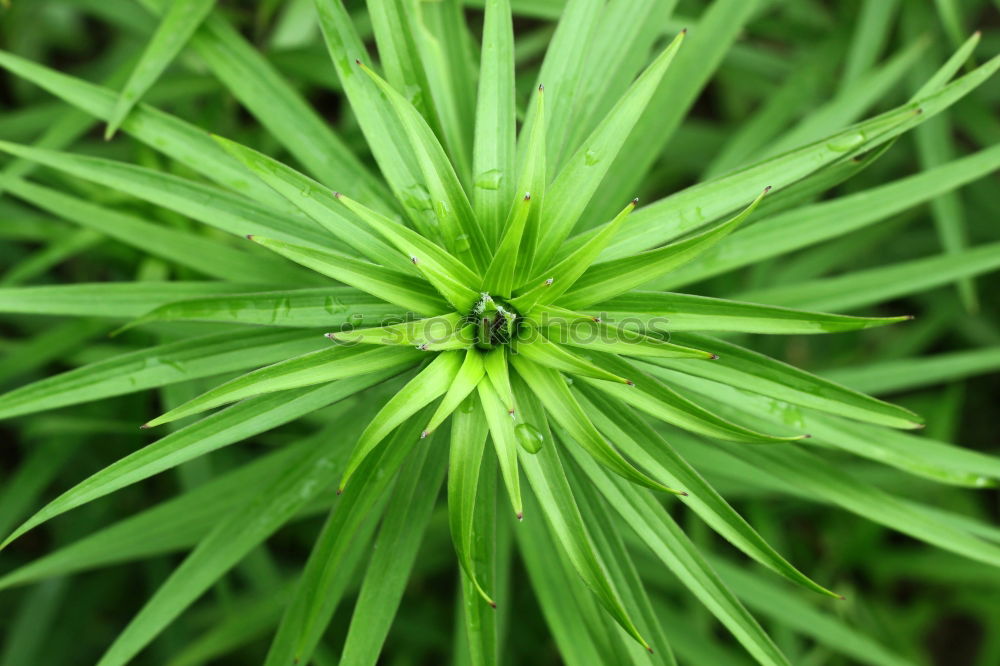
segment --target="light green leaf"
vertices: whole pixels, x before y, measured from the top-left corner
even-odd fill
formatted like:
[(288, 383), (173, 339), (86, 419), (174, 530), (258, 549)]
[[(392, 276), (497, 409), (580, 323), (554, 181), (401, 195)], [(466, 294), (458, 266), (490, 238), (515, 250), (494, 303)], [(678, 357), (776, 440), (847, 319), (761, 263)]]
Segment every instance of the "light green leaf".
[(584, 378), (584, 381), (656, 418), (699, 434), (727, 440), (751, 443), (782, 443), (801, 439), (808, 435), (786, 436), (777, 436), (760, 433), (729, 421), (707, 410), (631, 364), (612, 355), (592, 353), (597, 362), (610, 371), (629, 373), (636, 377), (635, 386), (626, 386)]
[(31, 286), (4, 289), (0, 287), (0, 312), (48, 315), (61, 315), (118, 318), (130, 318), (139, 316), (147, 312), (149, 308), (179, 300), (260, 291), (262, 285), (247, 285), (219, 282), (178, 281), (174, 282), (111, 282)]
[[(329, 125), (307, 102), (271, 65), (259, 50), (244, 39), (235, 28), (217, 12), (205, 21), (202, 28), (191, 41), (192, 46), (226, 87), (314, 176), (366, 202), (389, 200), (382, 184), (334, 132)], [(170, 0), (141, 0), (142, 4), (157, 13), (163, 13), (170, 5)]]
[(891, 361), (878, 361), (862, 366), (851, 366), (825, 370), (821, 374), (826, 378), (858, 390), (876, 394), (892, 393), (941, 384), (1000, 371), (1000, 347), (987, 347)]
[[(572, 438), (574, 442), (605, 467), (633, 483), (669, 493), (678, 493), (682, 492), (667, 487), (638, 470), (610, 445), (593, 424), (570, 391), (563, 377), (557, 372), (534, 363), (516, 354), (512, 359), (513, 366), (548, 413)], [(530, 423), (530, 417), (525, 415), (524, 420)]]
[(667, 334), (673, 331), (734, 331), (769, 334), (814, 334), (844, 332), (881, 326), (913, 319), (909, 316), (895, 317), (859, 317), (815, 312), (686, 294), (635, 291), (592, 306), (589, 311), (599, 313), (602, 320), (624, 327), (647, 329), (656, 333)]
[[(514, 38), (509, 0), (489, 0), (485, 6), (473, 153), (474, 204), (477, 219), (483, 227), (487, 241), (492, 244), (501, 237), (502, 226), (515, 193), (515, 135)], [(542, 191), (535, 193), (541, 199)], [(511, 233), (509, 225), (506, 234)]]
[(283, 239), (309, 242), (319, 246), (330, 246), (332, 238), (305, 219), (285, 215), (218, 188), (182, 178), (160, 171), (109, 160), (0, 142), (0, 149), (89, 181), (115, 189), (198, 220), (203, 223), (239, 236), (264, 233)]
[[(148, 422), (144, 427), (152, 427), (180, 419), (222, 405), (257, 395), (314, 385), (393, 368), (399, 370), (413, 365), (420, 359), (422, 352), (407, 347), (350, 347), (338, 346), (309, 353), (275, 363), (243, 375), (218, 386)], [(250, 356), (250, 364), (259, 364), (262, 359)]]
[(788, 665), (788, 661), (756, 621), (723, 583), (701, 555), (698, 548), (692, 543), (663, 507), (649, 494), (610, 475), (582, 453), (571, 450), (573, 457), (584, 471), (591, 484), (599, 490), (608, 504), (615, 509), (655, 554), (700, 601), (705, 605), (759, 663), (770, 665)]
[(312, 350), (323, 343), (315, 331), (251, 330), (213, 334), (160, 345), (114, 357), (46, 378), (10, 391), (0, 396), (0, 418), (6, 418), (148, 389), (173, 383), (230, 372), (263, 363), (273, 362)]
[(532, 314), (532, 323), (544, 329), (544, 335), (558, 345), (566, 345), (627, 356), (662, 358), (712, 359), (715, 355), (711, 352), (675, 344), (653, 336), (640, 333), (632, 329), (606, 324), (591, 317), (577, 314), (571, 311), (555, 307), (548, 307)]
[(360, 377), (333, 382), (317, 387), (297, 389), (285, 393), (264, 395), (248, 399), (174, 432), (122, 458), (80, 482), (51, 501), (27, 520), (0, 544), (0, 549), (31, 529), (57, 516), (132, 484), (216, 450), (296, 419), (308, 413), (344, 398), (387, 379), (395, 371), (389, 370)]
[[(339, 485), (340, 490), (344, 489), (352, 475), (373, 449), (385, 439), (391, 431), (411, 417), (424, 407), (446, 392), (460, 369), (464, 355), (453, 351), (437, 354), (434, 359), (389, 400), (383, 407), (368, 423), (353, 450)], [(378, 349), (395, 349), (390, 347)]]
[(344, 451), (338, 438), (328, 429), (291, 469), (260, 489), (249, 505), (240, 507), (213, 529), (159, 588), (124, 630), (119, 634), (98, 663), (102, 666), (119, 666), (128, 662), (216, 581), (260, 543), (286, 522), (318, 492), (330, 478), (331, 470), (342, 465)]
[[(1000, 65), (999, 56), (931, 95), (857, 124), (824, 139), (716, 179), (699, 184), (657, 201), (637, 211), (602, 255), (603, 260), (612, 260), (660, 245), (736, 210), (745, 199), (746, 191), (758, 191), (769, 184), (780, 190), (832, 164), (867, 152), (922, 123), (952, 105), (992, 76)], [(565, 243), (558, 256), (569, 254), (597, 230), (592, 230)], [(633, 154), (629, 154), (628, 172), (637, 172)]]
[(616, 375), (565, 349), (560, 345), (549, 340), (544, 334), (537, 330), (530, 333), (530, 339), (518, 339), (515, 350), (516, 354), (540, 365), (562, 372), (631, 386), (634, 382), (627, 377)]
[(454, 412), (473, 391), (483, 378), (485, 371), (483, 361), (484, 356), (478, 349), (469, 349), (466, 353), (463, 363), (441, 402), (421, 434), (422, 438), (435, 431), (446, 418)]
[(638, 199), (633, 199), (609, 224), (604, 227), (577, 250), (557, 264), (546, 269), (545, 274), (553, 277), (554, 283), (550, 288), (540, 292), (528, 292), (539, 294), (539, 298), (534, 300), (527, 298), (516, 298), (511, 304), (529, 313), (539, 304), (544, 305), (556, 301), (572, 287), (577, 284), (579, 279), (586, 273), (602, 250), (607, 246), (625, 220), (638, 204)]
[[(323, 288), (280, 291), (254, 292), (235, 295), (220, 294), (191, 299), (192, 294), (179, 293), (168, 302), (147, 312), (121, 329), (125, 329), (151, 322), (172, 321), (192, 321), (302, 328), (315, 328), (345, 325), (373, 325), (404, 318), (404, 314), (395, 306), (351, 287), (327, 287)], [(179, 285), (189, 285), (193, 283), (171, 283)]]
[(856, 193), (796, 208), (767, 218), (737, 232), (676, 273), (652, 281), (646, 288), (669, 289), (695, 282), (744, 266), (750, 265), (865, 228), (980, 178), (1000, 168), (1000, 149), (994, 147), (899, 180)]
[(427, 350), (431, 344), (440, 342), (453, 335), (464, 318), (460, 315), (454, 313), (435, 317), (427, 318), (379, 327), (348, 330), (328, 333), (327, 337), (342, 343), (355, 344), (398, 345), (415, 347)]
[(474, 396), (467, 396), (452, 420), (448, 474), (448, 499), (449, 527), (459, 563), (465, 575), (474, 587), (479, 596), (495, 609), (496, 604), (480, 582), (474, 557), (474, 543), (475, 519), (482, 463), (489, 426), (478, 409), (478, 399)]
[(515, 274), (518, 262), (524, 250), (522, 243), (525, 229), (525, 225), (533, 207), (530, 192), (526, 192), (522, 198), (515, 202), (496, 253), (492, 259), (482, 281), (483, 290), (488, 293), (495, 294), (504, 298), (510, 297), (515, 281)]
[[(522, 451), (520, 457), (532, 489), (537, 498), (551, 532), (574, 568), (602, 605), (621, 627), (648, 651), (652, 649), (642, 636), (623, 607), (619, 594), (608, 578), (606, 567), (599, 559), (575, 501), (549, 428), (545, 413), (553, 411), (547, 405), (543, 408), (537, 388), (531, 387), (531, 380), (521, 375), (515, 385), (524, 420), (542, 433), (546, 443), (536, 455)], [(524, 364), (518, 364), (519, 374)]]
[(466, 265), (421, 235), (365, 207), (342, 195), (337, 195), (338, 199), (367, 224), (372, 227), (398, 249), (457, 310), (467, 312), (478, 299), (480, 295), (469, 286), (479, 283), (476, 274), (469, 270)]
[[(644, 71), (605, 118), (562, 167), (546, 194), (546, 216), (539, 240), (535, 265), (547, 265), (559, 247), (571, 232), (654, 93), (683, 41), (684, 34), (682, 31)], [(549, 123), (550, 134), (554, 126)]]
[(831, 310), (842, 310), (864, 306), (919, 292), (949, 283), (961, 277), (980, 275), (1000, 269), (1000, 243), (992, 243), (954, 254), (945, 254), (899, 263), (840, 276), (809, 281), (796, 284), (757, 290), (743, 294), (741, 298), (779, 305), (813, 307)]
[[(589, 268), (576, 283), (576, 288), (558, 301), (561, 305), (577, 309), (611, 298), (651, 281), (691, 261), (730, 234), (746, 220), (771, 188), (768, 186), (741, 212), (730, 220), (689, 238), (666, 246), (629, 257), (597, 264)], [(597, 232), (581, 249), (588, 247), (593, 241), (600, 238), (610, 229), (617, 228), (614, 221)]]
[(585, 407), (594, 407), (587, 412), (592, 414), (597, 426), (624, 451), (676, 487), (684, 489), (688, 494), (682, 496), (682, 501), (713, 529), (733, 545), (758, 562), (799, 585), (828, 596), (837, 596), (799, 571), (766, 542), (754, 529), (670, 444), (624, 403), (604, 395), (591, 387), (581, 385), (576, 388), (583, 397)]
[(546, 125), (544, 103), (544, 87), (539, 85), (531, 111), (519, 137), (519, 149), (524, 151), (524, 158), (519, 164), (519, 171), (516, 192), (531, 193), (533, 202), (529, 210), (521, 240), (515, 272), (515, 282), (525, 278), (532, 273), (535, 254), (542, 225), (541, 221), (545, 195), (547, 187), (546, 156)]
[(266, 281), (282, 284), (299, 284), (313, 280), (314, 276), (291, 266), (286, 262), (265, 256), (255, 256), (201, 236), (159, 225), (23, 180), (6, 178), (2, 180), (5, 191), (40, 208), (74, 223), (130, 245), (150, 254), (193, 269), (209, 277), (235, 282), (252, 283)]
[(515, 514), (519, 521), (523, 519), (523, 509), (518, 468), (518, 445), (515, 434), (514, 421), (501, 401), (491, 381), (487, 379), (479, 382), (477, 390), (480, 401), (494, 446), (505, 486)]
[(922, 428), (923, 419), (909, 410), (876, 399), (745, 348), (720, 340), (699, 335), (685, 334), (671, 338), (719, 355), (716, 362), (699, 364), (659, 359), (648, 361), (666, 368), (720, 382), (794, 404), (866, 422), (901, 428)]
[[(330, 514), (312, 550), (265, 660), (265, 666), (286, 666), (295, 662), (308, 663), (341, 599), (343, 588), (352, 573), (343, 567), (352, 542), (358, 538), (358, 533), (374, 527), (381, 511), (376, 508), (384, 498), (385, 493), (408, 454), (413, 452), (418, 459), (434, 442), (425, 442), (414, 452), (414, 442), (418, 440), (419, 426), (427, 416), (426, 412), (417, 418), (411, 419), (360, 465), (355, 476), (356, 483), (351, 491), (340, 497)], [(342, 592), (333, 593), (338, 587)]]
[(369, 75), (389, 101), (406, 133), (408, 142), (419, 164), (430, 198), (430, 212), (436, 220), (446, 247), (460, 258), (470, 262), (473, 269), (478, 272), (486, 269), (492, 253), (487, 246), (483, 231), (477, 223), (471, 206), (451, 163), (430, 127), (416, 109), (401, 95), (370, 69), (359, 63), (360, 67)]
[(482, 355), (485, 372), (497, 396), (511, 417), (515, 419), (515, 408), (513, 394), (510, 382), (507, 358), (508, 347), (498, 347)]
[(257, 151), (214, 134), (213, 139), (264, 183), (344, 243), (372, 261), (399, 270), (407, 269), (404, 260), (388, 246), (368, 230), (366, 225), (357, 223), (351, 216), (342, 214), (342, 210), (335, 200), (338, 195), (316, 181)]
[(448, 306), (430, 285), (415, 277), (331, 251), (297, 245), (278, 240), (254, 236), (249, 239), (315, 271), (362, 290), (407, 310), (430, 316), (449, 312)]
[(444, 478), (446, 450), (443, 446), (433, 446), (424, 451), (414, 451), (403, 475), (398, 479), (381, 525), (351, 619), (341, 656), (341, 664), (376, 664), (407, 585)]
[(143, 96), (180, 52), (202, 22), (212, 10), (216, 0), (177, 0), (169, 6), (154, 34), (150, 39), (122, 92), (109, 119), (105, 134), (105, 140), (111, 139), (131, 109)]

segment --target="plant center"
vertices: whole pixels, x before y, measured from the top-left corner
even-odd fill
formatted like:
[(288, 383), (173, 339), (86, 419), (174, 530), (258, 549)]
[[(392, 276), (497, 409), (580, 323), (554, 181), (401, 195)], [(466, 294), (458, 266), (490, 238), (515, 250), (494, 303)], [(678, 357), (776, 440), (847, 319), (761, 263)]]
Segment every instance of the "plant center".
[(476, 347), (486, 350), (499, 346), (509, 344), (514, 338), (521, 317), (510, 305), (505, 302), (494, 299), (490, 294), (484, 292), (468, 316), (468, 321), (476, 326)]

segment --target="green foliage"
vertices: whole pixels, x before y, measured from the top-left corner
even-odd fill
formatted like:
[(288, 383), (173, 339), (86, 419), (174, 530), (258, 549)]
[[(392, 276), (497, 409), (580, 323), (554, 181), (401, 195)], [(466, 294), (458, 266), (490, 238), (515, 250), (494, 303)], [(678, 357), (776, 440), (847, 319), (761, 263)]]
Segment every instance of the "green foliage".
[[(932, 556), (951, 570), (982, 564), (982, 583), (996, 588), (1000, 536), (976, 495), (1000, 485), (997, 450), (978, 450), (981, 375), (999, 367), (1000, 327), (985, 276), (1000, 268), (996, 228), (1000, 125), (995, 119), (996, 30), (962, 39), (969, 13), (990, 11), (982, 0), (921, 3), (607, 0), (269, 1), (245, 12), (210, 0), (151, 0), (112, 9), (97, 1), (41, 0), (2, 8), (6, 107), (0, 111), (0, 350), (0, 419), (10, 419), (0, 500), (0, 611), (10, 617), (0, 664), (251, 663), (444, 663), (473, 664), (931, 663), (941, 651), (921, 638), (935, 613), (926, 589), (911, 612), (890, 593), (898, 572), (922, 580)], [(959, 576), (941, 576), (956, 607), (987, 628), (976, 664), (1000, 661), (997, 608)], [(112, 38), (84, 44), (82, 28), (97, 20)], [(891, 542), (891, 530), (923, 544)], [(736, 564), (741, 553), (764, 568)]]

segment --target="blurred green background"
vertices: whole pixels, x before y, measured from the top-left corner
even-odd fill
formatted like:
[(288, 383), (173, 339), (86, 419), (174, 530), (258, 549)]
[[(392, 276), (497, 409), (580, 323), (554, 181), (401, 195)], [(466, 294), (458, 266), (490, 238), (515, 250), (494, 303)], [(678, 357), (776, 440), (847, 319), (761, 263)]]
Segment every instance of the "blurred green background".
[[(975, 29), (983, 32), (975, 57), (980, 62), (1000, 51), (1000, 3), (989, 0), (772, 0), (758, 10), (709, 81), (689, 83), (702, 90), (640, 192), (645, 202), (791, 146), (808, 134), (807, 117), (834, 117), (843, 125), (902, 103)], [(911, 540), (804, 495), (794, 494), (690, 450), (691, 460), (781, 553), (849, 598), (834, 609), (844, 620), (894, 651), (884, 656), (859, 643), (854, 657), (843, 647), (855, 641), (812, 615), (816, 603), (807, 593), (743, 574), (731, 549), (688, 513), (677, 516), (795, 664), (922, 664), (994, 666), (1000, 663), (1000, 572)], [(833, 336), (765, 337), (751, 341), (760, 351), (923, 413), (928, 436), (972, 449), (1000, 453), (1000, 280), (995, 272), (887, 300), (870, 314), (915, 314), (910, 324)], [(123, 545), (111, 556), (96, 540), (72, 567), (84, 570), (38, 582), (0, 590), (0, 666), (92, 663), (179, 561), (192, 539), (179, 527), (167, 537)], [(763, 301), (779, 287), (904, 262), (1000, 240), (1000, 180), (995, 174), (849, 235), (699, 281), (685, 291)], [(157, 413), (158, 399), (177, 401), (218, 383), (214, 378), (142, 393), (0, 422), (0, 534), (6, 534), (39, 506), (82, 478), (149, 441), (136, 427)], [(317, 505), (240, 566), (165, 632), (136, 664), (259, 664), (290, 575), (301, 566), (318, 528), (322, 506)], [(137, 2), (126, 0), (16, 0), (0, 14), (0, 48), (88, 80), (119, 88), (156, 23)], [(0, 290), (25, 285), (200, 278), (93, 230), (76, 227), (0, 193)], [(74, 511), (32, 532), (0, 555), (0, 576), (120, 520), (196, 490), (214, 476), (316, 431), (325, 421), (323, 411), (234, 447), (229, 447)], [(221, 1), (234, 23), (360, 153), (365, 145), (323, 48), (309, 0)], [(160, 341), (155, 334), (138, 330), (110, 339), (115, 322), (84, 317), (52, 318), (0, 312), (0, 390)], [(462, 634), (453, 630), (457, 572), (442, 503), (430, 528), (384, 653), (384, 664), (448, 664)], [(867, 189), (1000, 143), (1000, 87), (994, 79), (919, 130), (909, 133), (857, 177), (813, 198), (822, 199)], [(157, 153), (124, 135), (105, 143), (100, 124), (26, 82), (0, 72), (0, 139), (57, 147), (185, 173)], [(278, 157), (282, 149), (189, 52), (183, 55), (147, 96), (151, 104)], [(637, 549), (636, 556), (683, 664), (749, 664), (749, 659), (703, 608)], [(926, 482), (887, 467), (844, 455), (844, 470), (895, 493), (996, 523), (1000, 512), (996, 489), (975, 493)], [(522, 564), (515, 562), (506, 664), (557, 664), (560, 660)], [(563, 4), (562, 0), (513, 1), (523, 105)], [(90, 200), (178, 228), (196, 228), (191, 220), (78, 179), (7, 160), (2, 165)], [(351, 615), (348, 602), (333, 621), (317, 663), (333, 663)], [(663, 34), (697, 24), (709, 2), (681, 1)], [(477, 35), (482, 11), (471, 1), (467, 16)], [(367, 24), (363, 2), (351, 2), (359, 27)], [(206, 645), (232, 649), (217, 657)], [(1000, 542), (999, 529), (981, 535)]]

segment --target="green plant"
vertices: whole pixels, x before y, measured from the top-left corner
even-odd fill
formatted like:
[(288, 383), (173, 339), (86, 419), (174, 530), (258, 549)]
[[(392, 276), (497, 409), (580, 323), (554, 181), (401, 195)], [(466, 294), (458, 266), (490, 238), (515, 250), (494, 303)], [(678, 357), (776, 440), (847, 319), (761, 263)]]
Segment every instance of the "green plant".
[[(333, 504), (299, 577), (287, 593), (265, 663), (288, 664), (312, 660), (380, 517), (381, 530), (344, 647), (344, 663), (375, 662), (446, 475), (449, 528), (462, 575), (463, 619), (472, 663), (495, 663), (503, 647), (494, 598), (503, 603), (500, 544), (514, 531), (546, 615), (567, 662), (673, 661), (670, 645), (628, 550), (634, 540), (644, 544), (760, 664), (784, 664), (787, 659), (664, 507), (680, 501), (741, 552), (808, 590), (838, 598), (781, 557), (684, 458), (698, 445), (923, 541), (981, 562), (1000, 564), (999, 547), (932, 511), (841, 474), (822, 454), (833, 447), (945, 484), (992, 487), (1000, 473), (997, 459), (891, 429), (920, 428), (918, 415), (736, 344), (731, 334), (819, 334), (861, 330), (910, 319), (821, 313), (885, 301), (919, 279), (945, 285), (998, 267), (996, 246), (985, 246), (941, 261), (844, 276), (823, 285), (790, 284), (762, 299), (804, 309), (664, 291), (847, 232), (987, 175), (1000, 164), (996, 146), (884, 186), (817, 204), (814, 197), (867, 169), (904, 133), (923, 125), (978, 87), (1000, 67), (998, 57), (956, 76), (979, 41), (974, 35), (924, 81), (910, 102), (851, 125), (846, 112), (813, 115), (757, 162), (755, 150), (727, 154), (714, 177), (636, 209), (636, 187), (685, 109), (672, 96), (694, 97), (697, 79), (754, 10), (754, 2), (716, 2), (698, 25), (705, 35), (688, 48), (683, 31), (646, 62), (671, 3), (642, 3), (651, 20), (634, 22), (628, 3), (568, 2), (531, 90), (520, 131), (512, 17), (508, 0), (486, 0), (479, 68), (459, 3), (368, 2), (383, 80), (340, 0), (316, 0), (319, 23), (342, 91), (379, 170), (329, 128), (208, 2), (141, 2), (163, 18), (159, 35), (190, 35), (200, 59), (278, 141), (261, 140), (260, 152), (143, 104), (128, 109), (156, 77), (122, 95), (5, 52), (0, 65), (130, 135), (171, 160), (138, 164), (3, 140), (0, 149), (14, 157), (2, 180), (4, 191), (40, 209), (127, 242), (214, 281), (21, 289), (26, 311), (135, 318), (117, 333), (163, 332), (162, 343), (42, 379), (0, 396), (3, 418), (260, 367), (201, 391), (169, 394), (167, 411), (142, 426), (148, 429), (230, 405), (121, 458), (58, 496), (14, 530), (4, 546), (52, 518), (183, 463), (333, 405), (315, 434), (206, 485), (228, 501), (167, 536), (195, 546), (109, 646), (100, 664), (125, 664), (266, 539), (303, 511)], [(152, 223), (107, 205), (84, 184), (99, 185), (253, 242), (270, 253), (192, 227)], [(152, 39), (141, 65), (161, 73), (185, 40)], [(53, 189), (28, 178), (32, 164), (50, 168), (74, 186)], [(0, 579), (6, 585), (46, 576), (45, 557)], [(199, 506), (196, 500), (165, 507), (157, 519), (171, 524)], [(284, 150), (311, 176), (264, 154)], [(154, 523), (145, 521), (117, 534), (134, 540)], [(90, 549), (123, 544), (104, 534)]]

